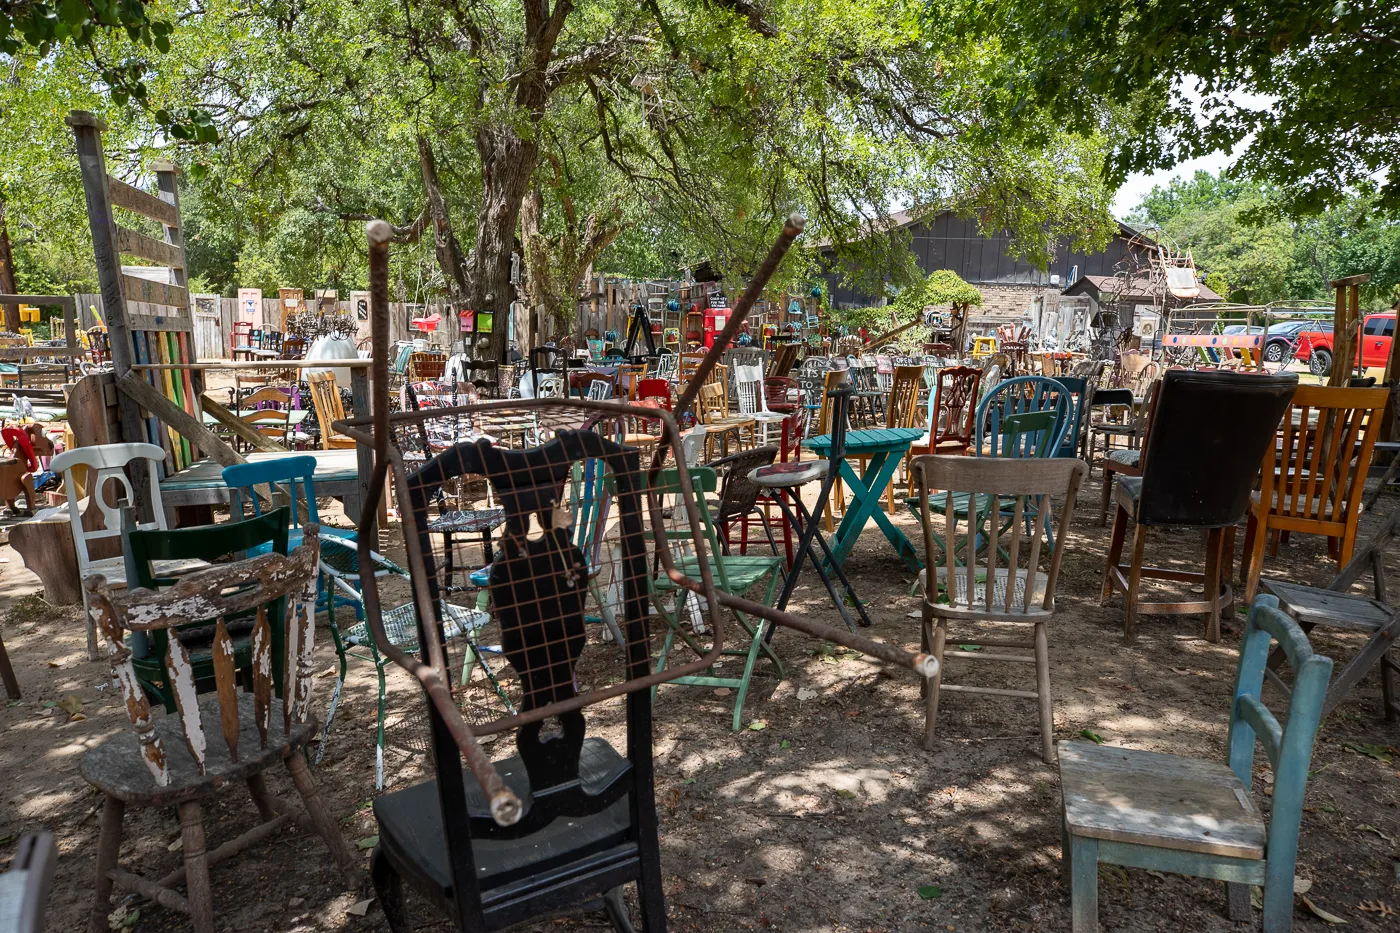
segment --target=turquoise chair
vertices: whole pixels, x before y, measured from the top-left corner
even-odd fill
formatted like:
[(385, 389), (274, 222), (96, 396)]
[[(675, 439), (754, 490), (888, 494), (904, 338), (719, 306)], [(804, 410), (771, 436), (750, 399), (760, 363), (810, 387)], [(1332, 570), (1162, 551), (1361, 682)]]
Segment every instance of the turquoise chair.
[[(1302, 809), (1314, 741), (1333, 664), (1332, 659), (1315, 653), (1300, 626), (1279, 610), (1277, 598), (1261, 594), (1251, 605), (1242, 642), (1230, 717), (1228, 764), (1105, 745), (1061, 741), (1059, 748), (1063, 810), (1063, 857), (1070, 885), (1073, 933), (1094, 933), (1097, 929), (1097, 865), (1102, 863), (1227, 881), (1229, 917), (1236, 921), (1252, 921), (1249, 886), (1263, 886), (1263, 931), (1284, 933), (1292, 928), (1295, 865)], [(1285, 724), (1281, 724), (1259, 699), (1266, 666), (1273, 641), (1277, 641), (1295, 675)], [(1269, 818), (1264, 818), (1250, 796), (1256, 744), (1262, 745), (1274, 778)]]
[(1088, 393), (1087, 380), (1082, 377), (1055, 377), (1054, 381), (1064, 386), (1068, 393), (1070, 402), (1070, 415), (1065, 433), (1054, 457), (1073, 458), (1078, 456), (1078, 448), (1083, 426), (1083, 415), (1085, 408), (1085, 400)]
[[(1005, 380), (997, 384), (979, 403), (972, 451), (974, 455), (982, 455), (985, 441), (988, 455), (1000, 457), (1043, 457), (1061, 449), (1072, 415), (1069, 393), (1061, 382), (1041, 376), (1024, 376)], [(1003, 424), (1009, 416), (1054, 411), (1054, 420), (1044, 427), (1038, 419), (1036, 430), (1019, 430), (1014, 433), (1003, 430)]]
[[(313, 482), (317, 459), (309, 455), (281, 458), (259, 462), (233, 465), (224, 468), (222, 476), (230, 491), (230, 510), (233, 520), (238, 521), (249, 515), (256, 517), (265, 513), (259, 492), (275, 504), (284, 503), (290, 507), (291, 526), (288, 532), (287, 548), (292, 551), (299, 546), (302, 538), (301, 508), (304, 503), (307, 523), (320, 523)], [(342, 529), (321, 525), (321, 535), (323, 542), (328, 536), (354, 541), (356, 537), (355, 529)], [(323, 577), (318, 579), (317, 612), (325, 611), (331, 596)], [(363, 618), (361, 605), (339, 596), (334, 596), (342, 604), (353, 605), (358, 618)], [(270, 552), (268, 545), (248, 551), (250, 557)]]

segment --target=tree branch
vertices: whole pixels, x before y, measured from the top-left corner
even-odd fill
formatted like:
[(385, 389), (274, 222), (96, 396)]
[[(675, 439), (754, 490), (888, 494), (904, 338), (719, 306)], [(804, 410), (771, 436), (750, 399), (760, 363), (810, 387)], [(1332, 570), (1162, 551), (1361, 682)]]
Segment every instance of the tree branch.
[[(411, 223), (402, 226), (390, 225), (394, 242), (406, 244), (416, 242), (429, 223), (428, 209), (425, 207)], [(333, 215), (344, 221), (353, 221), (366, 222), (380, 218), (373, 214), (340, 210), (327, 205), (321, 197), (317, 196), (310, 208), (313, 212)]]

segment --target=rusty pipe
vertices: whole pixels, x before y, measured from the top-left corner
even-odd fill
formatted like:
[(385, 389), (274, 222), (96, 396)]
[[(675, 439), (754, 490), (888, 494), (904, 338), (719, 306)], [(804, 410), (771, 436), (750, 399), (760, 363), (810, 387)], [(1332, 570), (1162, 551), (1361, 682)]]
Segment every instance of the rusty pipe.
[[(372, 548), (378, 537), (377, 514), (390, 463), (389, 449), (388, 328), (388, 255), (392, 230), (385, 221), (375, 220), (368, 223), (366, 231), (369, 247), (369, 279), (371, 296), (372, 378), (375, 466), (360, 518), (358, 541), (359, 566), (372, 567)], [(384, 630), (381, 612), (366, 612), (366, 620), (379, 651), (417, 678), (487, 797), (493, 819), (498, 825), (507, 826), (518, 822), (524, 812), (518, 796), (508, 788), (461, 715), (441, 672), (446, 669), (441, 646), (435, 638), (424, 639), (432, 664), (426, 664), (393, 645)], [(416, 607), (432, 606), (421, 571), (424, 563), (416, 545), (417, 537), (410, 515), (407, 541), (411, 566), (421, 570), (411, 575)], [(380, 606), (377, 579), (373, 573), (360, 574), (365, 602)], [(399, 475), (399, 489), (407, 488)]]

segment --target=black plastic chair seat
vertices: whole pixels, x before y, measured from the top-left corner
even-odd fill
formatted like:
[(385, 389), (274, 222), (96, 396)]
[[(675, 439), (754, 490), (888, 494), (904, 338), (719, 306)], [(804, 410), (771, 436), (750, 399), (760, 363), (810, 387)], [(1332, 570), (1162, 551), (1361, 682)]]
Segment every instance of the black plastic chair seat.
[[(478, 878), (483, 887), (494, 888), (586, 861), (608, 862), (637, 858), (637, 844), (628, 840), (630, 829), (629, 795), (624, 793), (598, 813), (582, 817), (559, 818), (533, 833), (517, 838), (490, 838), (475, 834), (472, 843)], [(452, 899), (451, 873), (435, 779), (384, 795), (373, 802), (379, 829), (379, 846), (414, 888), (434, 892), (443, 899)], [(600, 792), (616, 785), (632, 766), (603, 739), (587, 738), (580, 756), (580, 779), (585, 791)], [(496, 763), (497, 771), (527, 807), (523, 822), (529, 821), (530, 787), (524, 764), (518, 755)], [(469, 814), (475, 820), (491, 821), (487, 799), (469, 770), (463, 773)]]
[(830, 466), (827, 460), (807, 460), (777, 463), (752, 470), (749, 474), (749, 479), (760, 486), (775, 488), (790, 488), (825, 478)]

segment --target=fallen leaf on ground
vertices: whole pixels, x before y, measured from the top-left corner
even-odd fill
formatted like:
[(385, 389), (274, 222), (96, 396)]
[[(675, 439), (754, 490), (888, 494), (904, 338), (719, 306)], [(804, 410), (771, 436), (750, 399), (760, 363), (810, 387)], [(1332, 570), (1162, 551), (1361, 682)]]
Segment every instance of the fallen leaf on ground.
[(370, 898), (355, 903), (346, 910), (347, 914), (361, 917), (365, 916), (374, 898)]
[(1100, 735), (1087, 728), (1080, 731), (1079, 735), (1096, 743), (1101, 745), (1105, 742)]
[(1311, 890), (1313, 883), (1311, 879), (1306, 879), (1295, 876), (1293, 886), (1294, 893), (1298, 895), (1306, 894)]
[(729, 696), (732, 692), (730, 688), (724, 687), (719, 687), (714, 692), (714, 696), (724, 697)]
[(359, 839), (355, 842), (358, 849), (363, 850), (371, 849), (379, 843), (379, 836), (376, 834)]
[(836, 795), (841, 798), (846, 799), (855, 799), (858, 795), (853, 791), (843, 788), (836, 790)]
[(1388, 747), (1367, 743), (1354, 743), (1348, 742), (1343, 744), (1343, 748), (1347, 749), (1381, 762), (1388, 763), (1393, 759)]
[(820, 695), (820, 691), (814, 688), (808, 687), (803, 687), (798, 689), (796, 698), (800, 701), (805, 701), (816, 698)]
[(1373, 833), (1382, 839), (1388, 842), (1390, 841), (1390, 837), (1388, 836), (1375, 826), (1368, 824), (1361, 824), (1356, 828), (1361, 831), (1367, 831)]
[(85, 718), (82, 713), (83, 708), (83, 704), (80, 698), (73, 694), (69, 694), (56, 704), (59, 708), (67, 712), (72, 720), (76, 720)]
[(167, 846), (167, 850), (170, 852), (175, 852), (180, 851), (183, 847), (183, 838), (178, 838)]
[(792, 743), (787, 739), (783, 739), (780, 744), (780, 749), (788, 749)]
[(1397, 909), (1390, 907), (1387, 903), (1377, 900), (1373, 901), (1367, 900), (1359, 902), (1358, 906), (1361, 911), (1369, 913), (1377, 913), (1382, 919), (1397, 916)]
[(1339, 925), (1346, 925), (1347, 921), (1319, 907), (1310, 899), (1306, 896), (1301, 896), (1300, 898), (1304, 905), (1318, 918), (1330, 924)]
[(328, 668), (317, 676), (321, 678), (330, 678), (335, 676), (338, 672), (338, 668), (334, 666)]
[(919, 887), (917, 892), (922, 899), (935, 899), (941, 897), (943, 892), (940, 886), (932, 885), (925, 885)]
[(768, 724), (765, 720), (755, 720), (749, 723), (748, 729), (752, 731), (760, 731), (766, 729)]

